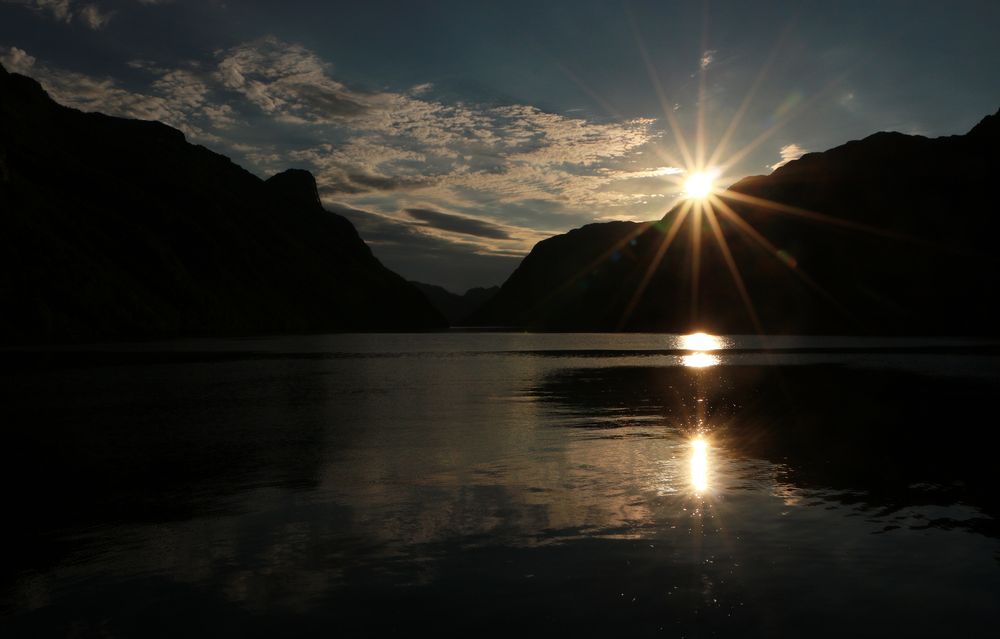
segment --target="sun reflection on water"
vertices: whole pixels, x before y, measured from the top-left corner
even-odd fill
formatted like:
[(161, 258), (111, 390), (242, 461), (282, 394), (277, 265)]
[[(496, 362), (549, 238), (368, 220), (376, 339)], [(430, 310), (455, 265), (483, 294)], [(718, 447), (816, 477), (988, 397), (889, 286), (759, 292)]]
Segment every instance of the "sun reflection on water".
[(683, 366), (693, 368), (702, 368), (714, 366), (720, 363), (720, 359), (718, 356), (706, 353), (698, 352), (682, 356), (681, 359)]
[(690, 482), (695, 493), (700, 495), (706, 492), (709, 486), (708, 473), (708, 443), (703, 437), (697, 437), (691, 441), (691, 446), (692, 450), (690, 464)]
[(717, 336), (700, 332), (681, 336), (680, 341), (681, 348), (685, 350), (696, 351), (707, 351), (718, 350), (724, 346), (723, 341)]

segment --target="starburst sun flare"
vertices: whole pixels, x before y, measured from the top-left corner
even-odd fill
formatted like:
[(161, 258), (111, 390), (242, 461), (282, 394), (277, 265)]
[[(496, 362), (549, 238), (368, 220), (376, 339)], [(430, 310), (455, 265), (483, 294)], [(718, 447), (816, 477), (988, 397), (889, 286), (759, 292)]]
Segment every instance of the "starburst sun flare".
[[(633, 20), (632, 31), (652, 85), (661, 103), (669, 135), (654, 150), (664, 166), (677, 168), (661, 174), (667, 183), (662, 195), (678, 199), (661, 220), (637, 227), (567, 280), (563, 287), (569, 287), (629, 246), (651, 226), (659, 232), (658, 244), (617, 320), (617, 330), (624, 330), (672, 245), (687, 241), (690, 258), (690, 320), (692, 328), (701, 324), (699, 301), (703, 244), (714, 243), (750, 320), (758, 335), (766, 334), (730, 244), (730, 239), (738, 239), (757, 246), (806, 285), (827, 299), (838, 312), (844, 312), (837, 300), (804, 270), (793, 255), (776, 245), (744, 217), (746, 209), (766, 209), (769, 214), (777, 214), (879, 236), (909, 240), (885, 230), (742, 192), (729, 186), (739, 179), (734, 170), (746, 157), (788, 122), (802, 113), (836, 86), (836, 81), (773, 118), (766, 128), (741, 147), (733, 148), (732, 141), (782, 47), (780, 38), (730, 120), (710, 149), (706, 127), (707, 71), (710, 65), (701, 65), (698, 74), (699, 96), (692, 137), (688, 138), (677, 115), (674, 101), (668, 96), (638, 28)], [(683, 365), (696, 368), (712, 366), (718, 363), (718, 358), (705, 353), (706, 348), (687, 347), (698, 352), (684, 356)]]
[(684, 185), (684, 194), (690, 199), (696, 199), (701, 200), (705, 199), (713, 193), (714, 187), (714, 181), (717, 176), (715, 172), (711, 171), (698, 171), (690, 174), (686, 179)]

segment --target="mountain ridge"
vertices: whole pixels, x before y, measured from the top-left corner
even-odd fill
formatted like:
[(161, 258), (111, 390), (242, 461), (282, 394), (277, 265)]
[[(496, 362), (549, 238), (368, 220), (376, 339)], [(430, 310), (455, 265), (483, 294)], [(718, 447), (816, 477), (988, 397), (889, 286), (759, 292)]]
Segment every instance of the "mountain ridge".
[(443, 328), (447, 324), (417, 289), (381, 265), (347, 219), (322, 208), (312, 175), (296, 168), (262, 180), (221, 154), (187, 142), (183, 133), (164, 124), (81, 112), (55, 103), (36, 80), (0, 69), (0, 292), (6, 311), (0, 320), (5, 342), (26, 342), (346, 330), (421, 330)]
[(997, 320), (987, 293), (1000, 283), (997, 260), (990, 256), (1000, 229), (988, 185), (1000, 172), (999, 113), (982, 118), (967, 134), (932, 138), (884, 131), (797, 159), (766, 175), (744, 177), (718, 195), (742, 223), (720, 207), (715, 219), (739, 272), (744, 292), (733, 276), (709, 216), (701, 216), (699, 277), (695, 277), (690, 217), (660, 262), (657, 253), (683, 204), (679, 202), (659, 220), (635, 224), (627, 233), (618, 223), (592, 224), (537, 244), (497, 294), (473, 319), (479, 325), (503, 324), (539, 330), (626, 330), (802, 333), (927, 334), (994, 334)]
[(466, 325), (466, 319), (481, 307), (498, 292), (500, 287), (496, 285), (489, 287), (473, 287), (460, 294), (455, 293), (437, 285), (411, 280), (411, 284), (417, 287), (427, 298), (430, 302), (449, 322), (452, 327), (462, 327)]

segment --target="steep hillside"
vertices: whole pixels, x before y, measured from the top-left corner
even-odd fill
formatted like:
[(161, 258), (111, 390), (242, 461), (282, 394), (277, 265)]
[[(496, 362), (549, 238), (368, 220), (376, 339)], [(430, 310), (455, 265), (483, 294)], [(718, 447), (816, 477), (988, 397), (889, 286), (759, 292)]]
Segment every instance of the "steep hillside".
[(468, 317), (479, 309), (499, 291), (499, 286), (471, 288), (461, 295), (452, 292), (439, 286), (413, 281), (412, 284), (421, 290), (434, 307), (445, 317), (452, 326), (464, 326)]
[(182, 133), (163, 124), (80, 112), (55, 104), (34, 80), (0, 69), (0, 306), (0, 342), (325, 330), (411, 330), (443, 327), (446, 323), (417, 289), (379, 263), (347, 219), (322, 209), (312, 176), (304, 171), (287, 171), (264, 182), (222, 156), (187, 142)]
[[(717, 193), (714, 218), (706, 213), (687, 215), (672, 245), (660, 256), (660, 248), (685, 204), (678, 204), (660, 221), (643, 225), (612, 223), (591, 225), (539, 243), (497, 294), (474, 318), (478, 324), (503, 324), (549, 330), (627, 330), (816, 333), (920, 334), (995, 334), (1000, 317), (993, 299), (1000, 280), (1000, 268), (995, 249), (1000, 223), (994, 185), (1000, 172), (1000, 114), (987, 117), (966, 135), (935, 138), (881, 132), (821, 153), (811, 153), (764, 176), (749, 177)], [(724, 238), (746, 294), (739, 287), (715, 230)]]

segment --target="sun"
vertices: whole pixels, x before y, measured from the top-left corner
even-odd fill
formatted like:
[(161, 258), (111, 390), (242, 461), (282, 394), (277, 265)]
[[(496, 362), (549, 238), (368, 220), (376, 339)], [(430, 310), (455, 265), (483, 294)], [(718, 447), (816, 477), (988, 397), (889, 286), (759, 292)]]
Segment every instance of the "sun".
[(716, 176), (713, 172), (707, 171), (693, 172), (685, 181), (684, 186), (684, 191), (687, 197), (693, 199), (705, 199), (714, 191), (714, 181)]

